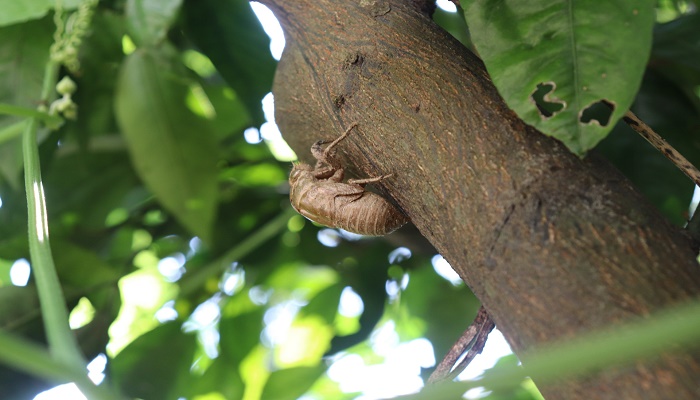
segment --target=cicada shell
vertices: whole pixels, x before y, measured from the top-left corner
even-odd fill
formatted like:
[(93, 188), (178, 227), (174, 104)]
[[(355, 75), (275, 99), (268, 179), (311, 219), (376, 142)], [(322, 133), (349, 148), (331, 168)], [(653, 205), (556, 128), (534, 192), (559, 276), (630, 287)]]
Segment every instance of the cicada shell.
[(382, 180), (391, 175), (352, 181), (343, 184), (344, 171), (332, 150), (356, 125), (352, 125), (344, 134), (333, 142), (325, 150), (320, 147), (325, 142), (317, 142), (312, 148), (312, 153), (319, 161), (315, 168), (303, 163), (294, 164), (289, 177), (291, 204), (296, 211), (310, 220), (329, 227), (343, 229), (357, 234), (377, 236), (388, 234), (402, 226), (408, 221), (407, 217), (380, 195), (365, 190), (364, 185)]

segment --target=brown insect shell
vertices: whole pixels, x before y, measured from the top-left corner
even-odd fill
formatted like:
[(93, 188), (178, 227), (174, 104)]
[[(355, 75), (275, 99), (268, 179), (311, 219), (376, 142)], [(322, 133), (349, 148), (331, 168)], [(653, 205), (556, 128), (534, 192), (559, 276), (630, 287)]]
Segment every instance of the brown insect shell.
[(323, 225), (334, 228), (341, 228), (354, 233), (373, 236), (387, 235), (407, 223), (407, 217), (397, 210), (393, 205), (377, 194), (367, 191), (359, 185), (342, 183), (343, 170), (339, 169), (329, 178), (316, 178), (314, 168), (301, 162), (293, 165), (289, 178), (290, 188), (290, 200), (294, 209), (306, 218)]

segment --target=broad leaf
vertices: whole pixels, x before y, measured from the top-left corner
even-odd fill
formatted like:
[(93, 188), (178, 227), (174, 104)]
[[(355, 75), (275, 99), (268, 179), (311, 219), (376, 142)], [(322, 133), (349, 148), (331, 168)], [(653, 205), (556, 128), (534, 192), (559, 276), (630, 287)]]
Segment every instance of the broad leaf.
[(654, 34), (654, 47), (651, 53), (656, 57), (676, 60), (682, 62), (696, 69), (700, 68), (700, 41), (698, 41), (700, 34), (698, 27), (700, 23), (700, 14), (695, 13), (683, 16), (677, 19), (656, 27)]
[(122, 391), (130, 396), (153, 400), (178, 398), (186, 393), (187, 378), (192, 364), (196, 345), (196, 336), (182, 332), (178, 323), (169, 323), (160, 326), (138, 338), (121, 351), (110, 363), (110, 376), (114, 383), (121, 387)]
[(312, 366), (296, 367), (279, 370), (272, 372), (263, 390), (261, 398), (268, 400), (295, 400), (299, 398), (308, 391), (312, 384), (324, 373), (326, 369), (324, 365)]
[(126, 15), (127, 27), (131, 36), (138, 46), (155, 45), (164, 39), (171, 24), (176, 17), (183, 0), (128, 0), (126, 4)]
[[(508, 105), (527, 123), (560, 140), (574, 153), (582, 155), (606, 136), (631, 105), (640, 83), (651, 47), (651, 35), (654, 22), (654, 2), (650, 0), (636, 1), (618, 0), (604, 1), (544, 0), (522, 1), (488, 0), (467, 0), (462, 3), (473, 41), (496, 86)], [(614, 108), (610, 116), (608, 105)]]
[(236, 400), (243, 399), (245, 389), (245, 385), (238, 371), (238, 367), (237, 363), (233, 363), (225, 357), (221, 357), (216, 358), (201, 377), (195, 378), (193, 384), (189, 387), (190, 398), (198, 398), (197, 395), (203, 395), (214, 392), (219, 393), (227, 400)]
[[(3, 26), (40, 18), (47, 14), (49, 10), (55, 8), (56, 4), (56, 0), (0, 0), (0, 10), (3, 10), (0, 14), (0, 26)], [(61, 4), (64, 10), (69, 10), (78, 6), (82, 0), (63, 0)]]
[(185, 4), (185, 14), (188, 32), (202, 52), (209, 57), (221, 75), (234, 90), (246, 106), (255, 124), (260, 125), (264, 121), (260, 101), (271, 89), (273, 76), (276, 64), (269, 51), (269, 40), (251, 9), (248, 0), (188, 0)]
[[(0, 102), (14, 105), (35, 108), (40, 97), (45, 65), (48, 61), (49, 53), (54, 27), (50, 18), (0, 28)], [(20, 172), (22, 164), (21, 141), (18, 136), (6, 142), (0, 142), (0, 174), (16, 189), (20, 189)], [(0, 115), (0, 130), (18, 122), (18, 118)], [(6, 10), (1, 8), (0, 15), (5, 14)]]
[[(100, 230), (106, 227), (107, 216), (116, 208), (121, 208), (129, 212), (133, 210), (127, 209), (126, 198), (134, 191), (134, 187), (140, 185), (125, 151), (117, 152), (96, 152), (84, 155), (76, 153), (59, 157), (52, 163), (51, 168), (45, 176), (45, 186), (48, 200), (51, 205), (50, 214), (55, 217), (70, 212), (77, 222), (85, 229)], [(115, 135), (114, 139), (122, 139)]]
[(182, 77), (175, 72), (172, 60), (143, 50), (138, 50), (129, 56), (122, 67), (118, 81), (115, 107), (117, 120), (126, 139), (136, 170), (147, 186), (156, 196), (162, 205), (171, 212), (191, 232), (206, 241), (210, 240), (217, 203), (217, 146), (212, 131), (206, 121), (193, 114), (185, 105), (187, 90)]
[(262, 326), (264, 310), (260, 309), (256, 309), (233, 317), (223, 317), (219, 324), (221, 353), (231, 364), (237, 365), (260, 343), (260, 334)]

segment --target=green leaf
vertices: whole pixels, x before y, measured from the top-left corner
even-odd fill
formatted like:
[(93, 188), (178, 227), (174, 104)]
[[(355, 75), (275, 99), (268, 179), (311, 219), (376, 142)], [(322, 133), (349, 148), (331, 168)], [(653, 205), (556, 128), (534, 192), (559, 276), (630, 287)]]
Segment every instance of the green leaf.
[(85, 290), (96, 290), (100, 285), (111, 284), (116, 285), (117, 282), (121, 275), (117, 269), (113, 268), (96, 254), (90, 251), (70, 243), (61, 241), (54, 241), (53, 251), (58, 274), (64, 287)]
[[(56, 0), (0, 0), (0, 10), (3, 10), (0, 14), (0, 26), (4, 26), (26, 21), (40, 18), (47, 14), (49, 10), (55, 8)], [(63, 0), (61, 3), (64, 10), (74, 9), (79, 5), (82, 0)]]
[(97, 9), (92, 19), (89, 35), (83, 40), (80, 50), (81, 73), (73, 77), (79, 89), (73, 96), (73, 100), (78, 106), (78, 119), (74, 121), (67, 121), (63, 128), (67, 138), (76, 138), (82, 149), (86, 149), (92, 137), (118, 131), (114, 113), (115, 92), (119, 68), (125, 56), (122, 46), (122, 39), (126, 33), (125, 22), (122, 15), (118, 15), (108, 10)]
[(192, 364), (196, 345), (196, 337), (182, 332), (178, 323), (168, 323), (158, 327), (136, 339), (119, 353), (109, 364), (110, 368), (110, 377), (127, 395), (151, 400), (166, 399), (175, 399), (186, 394), (190, 368)]
[(219, 324), (221, 353), (232, 363), (237, 366), (260, 342), (260, 334), (262, 327), (263, 309), (257, 309), (252, 311), (237, 315), (233, 317), (226, 317), (221, 320)]
[[(653, 0), (634, 1), (618, 0), (605, 1), (543, 0), (512, 2), (500, 0), (467, 0), (462, 3), (473, 40), (496, 86), (508, 105), (526, 122), (544, 133), (560, 140), (574, 153), (582, 155), (606, 136), (631, 105), (641, 80), (651, 47), (651, 36), (654, 20)], [(613, 105), (614, 109), (611, 116), (605, 104)], [(597, 120), (596, 112), (602, 114)]]
[(202, 119), (194, 115), (185, 105), (187, 87), (173, 69), (178, 66), (160, 54), (139, 50), (128, 56), (119, 75), (115, 105), (117, 120), (125, 137), (136, 171), (164, 207), (168, 210), (191, 232), (200, 237), (206, 242), (210, 241), (217, 202), (217, 146), (209, 125)]
[(183, 0), (128, 0), (126, 4), (126, 15), (127, 27), (132, 38), (137, 45), (141, 46), (154, 45), (165, 39), (168, 30), (177, 15)]
[(190, 398), (209, 393), (216, 392), (221, 393), (226, 400), (238, 400), (242, 399), (245, 391), (245, 385), (238, 371), (238, 367), (237, 363), (232, 363), (225, 357), (219, 357), (213, 362), (201, 377), (195, 379), (190, 388)]
[(333, 324), (338, 313), (338, 308), (342, 292), (344, 288), (342, 284), (333, 284), (321, 291), (309, 301), (309, 303), (300, 310), (300, 315), (316, 315), (320, 317), (328, 324)]
[[(44, 67), (48, 61), (49, 53), (54, 27), (50, 18), (0, 28), (0, 102), (25, 107), (36, 108), (41, 92), (44, 71)], [(21, 180), (22, 158), (21, 141), (19, 136), (0, 143), (0, 175), (15, 189), (20, 189)], [(0, 115), (0, 130), (19, 121), (17, 117)], [(23, 2), (8, 1), (10, 8)], [(7, 7), (0, 7), (3, 16), (8, 13)]]
[(241, 100), (231, 88), (224, 84), (215, 85), (210, 83), (201, 82), (204, 91), (216, 114), (211, 122), (218, 138), (222, 139), (231, 137), (235, 134), (242, 136), (241, 132), (252, 124), (248, 110)]
[[(105, 228), (107, 216), (116, 208), (122, 208), (129, 212), (133, 211), (126, 207), (127, 196), (140, 184), (132, 167), (125, 151), (117, 152), (96, 151), (92, 153), (82, 154), (77, 152), (57, 158), (52, 164), (46, 175), (45, 184), (48, 202), (51, 206), (51, 215), (59, 215), (71, 212), (84, 229), (100, 230)], [(122, 139), (117, 136), (112, 136), (116, 139)]]
[[(401, 295), (401, 306), (406, 308), (408, 314), (425, 322), (425, 331), (421, 334), (431, 341), (437, 358), (439, 359), (445, 355), (463, 331), (468, 327), (479, 308), (478, 300), (469, 291), (465, 286), (456, 287), (437, 274), (432, 267), (415, 268), (409, 271), (410, 279), (408, 285)], [(430, 264), (430, 260), (425, 260), (423, 265)]]
[[(0, 287), (0, 328), (4, 331), (15, 331), (24, 332), (25, 330), (32, 331), (28, 328), (37, 328), (41, 326), (39, 319), (39, 302), (35, 286), (29, 285), (24, 287), (10, 286)], [(33, 323), (31, 327), (24, 326), (29, 322)]]
[(659, 25), (655, 28), (654, 35), (654, 46), (652, 50), (652, 56), (675, 62), (681, 63), (697, 72), (700, 72), (700, 14), (696, 13), (681, 17), (668, 23)]
[(313, 383), (325, 372), (326, 368), (323, 364), (316, 366), (312, 366), (294, 367), (275, 371), (271, 373), (265, 385), (261, 398), (267, 400), (296, 400), (309, 390)]
[(260, 101), (270, 91), (276, 64), (269, 51), (269, 40), (246, 0), (186, 0), (185, 5), (185, 15), (188, 32), (202, 52), (209, 57), (221, 75), (241, 99), (246, 106), (255, 124), (259, 125), (264, 122)]

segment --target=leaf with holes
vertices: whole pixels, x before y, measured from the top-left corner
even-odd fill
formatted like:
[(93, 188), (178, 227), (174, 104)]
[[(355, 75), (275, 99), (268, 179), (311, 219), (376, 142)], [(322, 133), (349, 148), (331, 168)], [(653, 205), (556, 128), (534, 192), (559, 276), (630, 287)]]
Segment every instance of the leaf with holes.
[(600, 1), (546, 0), (521, 1), (487, 0), (463, 0), (464, 13), (474, 42), (496, 86), (508, 105), (527, 123), (565, 143), (572, 152), (583, 155), (605, 137), (630, 106), (638, 89), (650, 51), (654, 16), (654, 0), (635, 1), (621, 0)]

